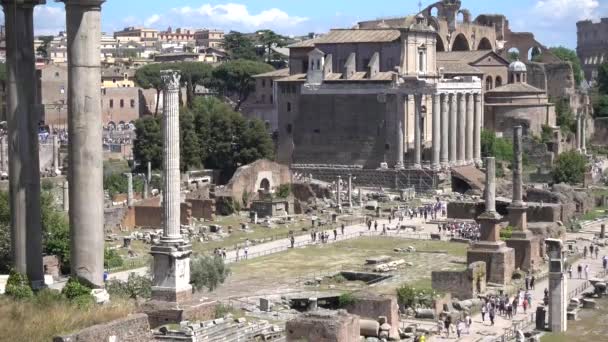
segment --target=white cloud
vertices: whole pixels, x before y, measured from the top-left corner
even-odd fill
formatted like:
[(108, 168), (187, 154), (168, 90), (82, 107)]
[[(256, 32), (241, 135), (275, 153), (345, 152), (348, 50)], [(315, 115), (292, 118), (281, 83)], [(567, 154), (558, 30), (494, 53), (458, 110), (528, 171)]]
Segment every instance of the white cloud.
[(571, 19), (580, 20), (584, 19), (597, 18), (598, 14), (598, 9), (600, 5), (598, 0), (538, 0), (534, 8), (534, 13), (540, 15), (546, 19), (552, 19), (553, 21), (563, 19)]
[(65, 11), (63, 6), (59, 7), (49, 6), (36, 6), (34, 9), (34, 21), (35, 33), (38, 35), (54, 35), (61, 31), (65, 31), (65, 25), (66, 21), (65, 16)]
[(278, 29), (292, 28), (304, 22), (308, 21), (308, 18), (290, 15), (284, 11), (277, 8), (272, 8), (260, 11), (259, 13), (251, 13), (246, 5), (234, 3), (232, 3), (214, 5), (210, 4), (205, 4), (199, 7), (191, 7), (187, 6), (173, 9), (166, 15), (153, 15), (155, 26), (169, 26), (200, 27), (202, 22), (207, 27), (216, 27), (225, 29), (242, 30), (254, 30), (263, 28)]
[(144, 26), (149, 27), (154, 25), (160, 21), (161, 20), (161, 16), (156, 14), (151, 16), (144, 21)]

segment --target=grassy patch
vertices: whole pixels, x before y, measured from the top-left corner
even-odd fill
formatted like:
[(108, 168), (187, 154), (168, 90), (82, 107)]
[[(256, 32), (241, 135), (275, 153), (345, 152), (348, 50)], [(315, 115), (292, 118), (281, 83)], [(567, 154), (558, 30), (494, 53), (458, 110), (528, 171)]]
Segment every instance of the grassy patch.
[(581, 220), (586, 221), (591, 221), (607, 215), (607, 212), (608, 208), (606, 207), (601, 207), (593, 210), (582, 216)]
[(134, 312), (134, 306), (129, 302), (114, 302), (108, 305), (100, 306), (95, 305), (85, 308), (80, 307), (65, 300), (55, 298), (46, 300), (42, 299), (36, 299), (25, 301), (15, 301), (0, 295), (0, 325), (3, 331), (0, 335), (0, 341), (16, 341), (41, 342), (51, 341), (54, 336), (70, 333), (90, 326), (107, 322), (124, 317)]

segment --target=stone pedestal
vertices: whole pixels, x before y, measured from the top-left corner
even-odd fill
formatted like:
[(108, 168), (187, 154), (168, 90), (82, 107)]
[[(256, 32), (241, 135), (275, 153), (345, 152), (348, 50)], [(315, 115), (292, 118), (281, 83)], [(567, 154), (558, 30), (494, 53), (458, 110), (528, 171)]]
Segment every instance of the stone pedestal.
[(510, 282), (515, 268), (515, 253), (513, 249), (508, 247), (505, 242), (501, 241), (495, 242), (483, 241), (479, 241), (472, 246), (467, 252), (467, 264), (470, 264), (481, 261), (485, 262), (486, 266), (486, 272), (487, 282), (504, 285)]
[(179, 303), (189, 301), (192, 297), (192, 288), (189, 283), (190, 277), (190, 269), (189, 265), (191, 252), (191, 245), (187, 244), (173, 244), (169, 243), (165, 244), (161, 242), (161, 245), (151, 247), (151, 253), (154, 257), (153, 268), (153, 277), (154, 281), (152, 289), (152, 299), (162, 301)]
[(523, 232), (519, 231), (514, 231), (511, 238), (506, 241), (507, 246), (515, 251), (515, 268), (518, 268), (524, 271), (533, 271), (539, 268), (542, 264), (539, 242), (530, 231)]
[(567, 311), (565, 308), (565, 303), (567, 303), (567, 280), (565, 274), (560, 272), (549, 272), (549, 330), (558, 333), (567, 331)]

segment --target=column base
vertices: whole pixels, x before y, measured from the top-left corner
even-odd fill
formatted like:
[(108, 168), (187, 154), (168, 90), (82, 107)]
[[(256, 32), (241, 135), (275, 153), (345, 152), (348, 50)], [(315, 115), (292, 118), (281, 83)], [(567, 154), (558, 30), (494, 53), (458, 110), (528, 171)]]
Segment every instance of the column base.
[(404, 170), (405, 168), (404, 164), (401, 162), (398, 163), (393, 167), (397, 170)]
[(541, 267), (543, 261), (540, 254), (540, 248), (538, 239), (535, 238), (531, 232), (523, 232), (519, 231), (513, 233), (512, 237), (506, 241), (507, 246), (515, 251), (515, 267), (527, 272), (533, 271)]
[(416, 170), (421, 169), (422, 169), (422, 168), (421, 164), (417, 163), (413, 164), (413, 169), (418, 169)]
[(437, 163), (436, 164), (432, 164), (431, 167), (431, 168), (433, 171), (437, 171), (441, 170), (442, 167), (441, 164)]
[(469, 265), (474, 262), (483, 261), (486, 263), (486, 276), (487, 282), (504, 285), (508, 284), (511, 281), (513, 273), (515, 269), (515, 254), (513, 249), (507, 247), (503, 241), (495, 242), (481, 241), (474, 244), (467, 252), (467, 264)]
[(190, 284), (190, 256), (192, 252), (191, 245), (181, 242), (181, 244), (167, 244), (161, 241), (161, 245), (153, 246), (150, 252), (154, 258), (153, 263), (153, 276), (152, 299), (169, 302), (181, 302), (190, 300), (192, 296), (192, 288)]
[(507, 208), (509, 213), (509, 225), (521, 232), (527, 232), (527, 206), (519, 205), (512, 205)]

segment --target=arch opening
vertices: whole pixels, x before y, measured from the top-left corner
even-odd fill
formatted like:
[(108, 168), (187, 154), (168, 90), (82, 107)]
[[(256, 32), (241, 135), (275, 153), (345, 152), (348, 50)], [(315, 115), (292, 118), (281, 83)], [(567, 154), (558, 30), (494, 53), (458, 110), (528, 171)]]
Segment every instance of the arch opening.
[(495, 80), (495, 88), (497, 88), (501, 86), (502, 86), (503, 83), (502, 78), (501, 76), (497, 76)]
[(536, 46), (534, 46), (528, 50), (528, 57), (527, 55), (528, 61), (538, 62), (541, 61), (542, 57), (542, 52), (540, 48)]
[(470, 46), (468, 41), (464, 34), (460, 33), (461, 34), (458, 34), (454, 40), (452, 47), (452, 51), (470, 51)]
[(436, 43), (436, 52), (445, 52), (446, 50), (443, 41), (439, 36)]
[(491, 76), (487, 76), (485, 81), (486, 85), (486, 90), (488, 91), (492, 89), (493, 89), (493, 80)]
[(484, 37), (484, 38), (481, 39), (478, 45), (477, 51), (478, 50), (492, 50), (493, 48), (491, 43), (490, 40)]

